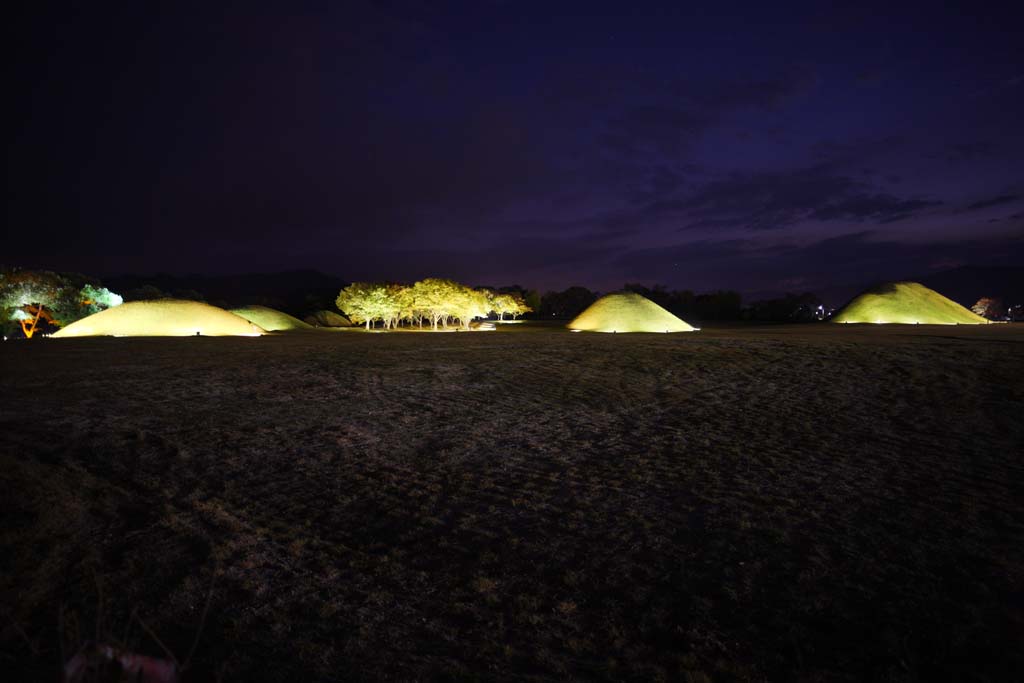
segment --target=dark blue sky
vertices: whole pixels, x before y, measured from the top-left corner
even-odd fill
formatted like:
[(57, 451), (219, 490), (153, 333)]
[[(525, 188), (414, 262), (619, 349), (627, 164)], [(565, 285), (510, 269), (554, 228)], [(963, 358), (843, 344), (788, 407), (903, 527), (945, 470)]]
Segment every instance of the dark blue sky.
[(9, 21), (13, 125), (7, 127), (7, 231), (0, 244), (0, 263), (107, 274), (129, 272), (224, 273), (313, 267), (351, 279), (411, 280), (431, 274), (496, 285), (515, 282), (543, 289), (582, 284), (607, 291), (629, 280), (702, 291), (725, 286), (752, 293), (812, 290), (922, 274), (959, 264), (1002, 265), (1024, 261), (1024, 26), (1010, 3), (931, 6), (740, 3), (543, 3), (518, 2), (248, 3), (211, 9), (215, 3), (132, 3), (116, 10), (85, 2), (73, 9), (34, 5)]

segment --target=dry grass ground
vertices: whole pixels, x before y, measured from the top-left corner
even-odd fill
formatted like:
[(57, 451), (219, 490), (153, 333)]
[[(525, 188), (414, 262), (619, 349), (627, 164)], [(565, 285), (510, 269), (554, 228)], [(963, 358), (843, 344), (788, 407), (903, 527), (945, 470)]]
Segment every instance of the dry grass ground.
[(514, 325), (489, 334), (302, 333), (262, 338), (79, 339), (0, 344), (0, 652), (0, 667), (27, 680), (51, 679), (60, 662), (58, 631), (109, 631), (150, 655), (162, 652), (129, 618), (134, 609), (179, 657), (191, 646), (214, 573), (217, 578), (190, 680), (555, 679), (850, 681), (1012, 680), (1024, 667), (1024, 327), (885, 327), (821, 326), (726, 328), (679, 335), (592, 335)]

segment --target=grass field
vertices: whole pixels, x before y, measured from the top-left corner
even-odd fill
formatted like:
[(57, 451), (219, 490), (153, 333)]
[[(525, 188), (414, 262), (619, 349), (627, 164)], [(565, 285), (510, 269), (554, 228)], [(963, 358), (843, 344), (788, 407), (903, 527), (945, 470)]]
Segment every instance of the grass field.
[(188, 654), (209, 596), (210, 607), (187, 680), (513, 680), (856, 681), (1012, 680), (1024, 669), (1024, 326), (940, 327), (806, 326), (721, 328), (680, 335), (599, 335), (520, 324), (486, 334), (384, 334), (312, 332), (259, 338), (75, 339), (0, 343), (0, 667), (19, 680), (53, 680), (67, 651), (94, 634), (164, 657), (133, 612), (180, 658)]

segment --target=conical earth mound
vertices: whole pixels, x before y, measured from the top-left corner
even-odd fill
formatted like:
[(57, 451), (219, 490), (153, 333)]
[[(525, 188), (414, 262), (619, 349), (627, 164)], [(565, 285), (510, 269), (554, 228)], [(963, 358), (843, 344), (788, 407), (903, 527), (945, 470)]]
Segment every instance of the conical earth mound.
[(621, 292), (607, 295), (599, 299), (566, 326), (570, 329), (576, 330), (613, 333), (646, 332), (657, 333), (694, 331), (694, 328), (665, 309), (641, 295), (630, 292)]
[(321, 310), (306, 316), (305, 322), (316, 327), (353, 327), (351, 321), (337, 313), (326, 310)]
[(283, 312), (268, 307), (256, 305), (233, 309), (230, 312), (251, 322), (268, 331), (288, 331), (313, 329), (311, 325)]
[(106, 336), (193, 336), (198, 334), (205, 336), (257, 336), (266, 332), (263, 328), (223, 309), (200, 302), (179, 300), (156, 300), (131, 302), (99, 312), (68, 325), (52, 336), (57, 337)]
[(872, 288), (856, 297), (832, 318), (832, 322), (845, 323), (936, 324), (987, 324), (987, 320), (935, 291), (915, 282), (893, 282)]

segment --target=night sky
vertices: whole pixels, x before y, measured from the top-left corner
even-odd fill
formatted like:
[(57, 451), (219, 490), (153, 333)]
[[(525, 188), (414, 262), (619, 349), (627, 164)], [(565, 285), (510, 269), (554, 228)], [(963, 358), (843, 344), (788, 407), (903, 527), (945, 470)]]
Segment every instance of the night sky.
[(955, 266), (1024, 263), (1024, 22), (1010, 3), (900, 9), (904, 3), (838, 8), (819, 2), (788, 8), (760, 1), (748, 3), (713, 2), (697, 10), (690, 3), (392, 2), (255, 3), (124, 3), (122, 10), (91, 2), (55, 9), (35, 2), (8, 18), (8, 89), (6, 234), (0, 240), (0, 263), (103, 275), (156, 272), (221, 274), (313, 268), (348, 279), (411, 281), (432, 274), (490, 286), (518, 283), (541, 290), (579, 284), (606, 291), (632, 281), (700, 291), (732, 287), (748, 294), (816, 290), (880, 279), (912, 277)]

